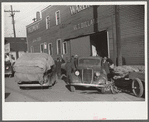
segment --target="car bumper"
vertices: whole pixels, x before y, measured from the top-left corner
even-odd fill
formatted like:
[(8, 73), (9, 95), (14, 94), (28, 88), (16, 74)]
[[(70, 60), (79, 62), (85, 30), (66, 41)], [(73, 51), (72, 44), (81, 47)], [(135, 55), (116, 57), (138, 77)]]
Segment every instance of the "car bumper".
[(71, 83), (68, 85), (75, 86), (80, 86), (89, 87), (93, 87), (102, 88), (108, 86), (110, 84), (91, 84), (79, 83)]
[(6, 73), (5, 71), (5, 75), (12, 75), (12, 72), (11, 71), (7, 71)]
[(48, 84), (41, 84), (43, 85), (39, 84), (18, 84), (20, 88), (21, 87), (45, 87), (50, 85)]

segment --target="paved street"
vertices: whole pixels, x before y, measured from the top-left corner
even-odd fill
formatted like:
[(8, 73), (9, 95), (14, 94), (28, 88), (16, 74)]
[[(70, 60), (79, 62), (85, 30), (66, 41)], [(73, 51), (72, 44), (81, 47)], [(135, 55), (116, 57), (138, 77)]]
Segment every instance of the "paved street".
[(15, 81), (14, 78), (5, 78), (5, 102), (46, 102), (50, 101), (55, 102), (53, 101), (58, 102), (63, 101), (61, 102), (74, 101), (96, 101), (145, 101), (145, 99), (143, 98), (138, 98), (130, 94), (126, 93), (110, 94), (112, 93), (103, 94), (95, 89), (90, 89), (76, 88), (78, 89), (74, 92), (70, 92), (65, 83), (63, 80), (59, 80), (54, 86), (50, 87), (47, 89), (36, 88), (32, 89), (25, 89), (21, 90)]

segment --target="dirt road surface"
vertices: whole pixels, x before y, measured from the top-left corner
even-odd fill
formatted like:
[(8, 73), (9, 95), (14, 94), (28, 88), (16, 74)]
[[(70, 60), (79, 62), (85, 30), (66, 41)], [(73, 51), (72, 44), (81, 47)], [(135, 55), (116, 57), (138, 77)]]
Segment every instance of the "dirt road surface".
[(126, 93), (110, 94), (112, 93), (103, 94), (95, 89), (91, 89), (77, 88), (78, 89), (74, 92), (70, 92), (66, 85), (66, 83), (62, 80), (58, 80), (56, 84), (54, 86), (50, 87), (47, 89), (37, 88), (29, 89), (25, 89), (21, 90), (15, 81), (14, 78), (5, 78), (5, 98), (5, 102), (65, 102), (85, 101), (83, 102), (87, 101), (91, 102), (92, 101), (145, 101), (145, 98), (138, 98), (134, 96), (131, 94)]

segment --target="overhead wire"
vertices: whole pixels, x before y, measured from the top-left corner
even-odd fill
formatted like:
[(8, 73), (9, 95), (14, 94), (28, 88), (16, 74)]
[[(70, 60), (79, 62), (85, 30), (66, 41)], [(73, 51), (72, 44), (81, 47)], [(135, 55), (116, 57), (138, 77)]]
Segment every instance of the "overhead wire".
[[(29, 15), (30, 14), (31, 17), (34, 14), (30, 12), (37, 10), (38, 11), (38, 8), (40, 9), (41, 8), (40, 12), (42, 9), (44, 9), (45, 7), (41, 7), (41, 5), (39, 5), (38, 7), (36, 7), (30, 10), (31, 10), (24, 13), (23, 16), (15, 19), (20, 19), (20, 20), (26, 18), (26, 16), (24, 16), (24, 14)], [(35, 13), (35, 14), (37, 14)], [(30, 13), (31, 13), (31, 14)]]

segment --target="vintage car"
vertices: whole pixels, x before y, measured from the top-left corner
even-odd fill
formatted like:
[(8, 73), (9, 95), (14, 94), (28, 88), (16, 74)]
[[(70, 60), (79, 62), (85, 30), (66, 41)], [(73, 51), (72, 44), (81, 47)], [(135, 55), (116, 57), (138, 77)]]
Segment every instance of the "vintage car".
[(78, 57), (77, 65), (77, 69), (76, 71), (71, 73), (71, 76), (68, 84), (71, 92), (74, 92), (76, 87), (76, 86), (91, 87), (97, 88), (97, 90), (102, 91), (100, 92), (105, 93), (107, 91), (111, 91), (112, 93), (116, 93), (114, 89), (114, 85), (112, 81), (108, 81), (107, 78), (106, 74), (105, 73), (103, 68), (102, 67), (102, 58), (100, 57), (80, 57), (79, 59)]
[(10, 61), (5, 61), (5, 76), (8, 77), (6, 76), (11, 77), (12, 77), (14, 73), (13, 70), (13, 66)]
[(56, 68), (53, 58), (51, 56), (45, 53), (26, 53), (18, 59), (16, 61), (14, 65), (14, 67), (15, 75), (14, 73), (15, 80), (21, 89), (35, 87), (42, 87), (47, 88), (54, 85), (57, 79), (56, 71), (55, 66)]

